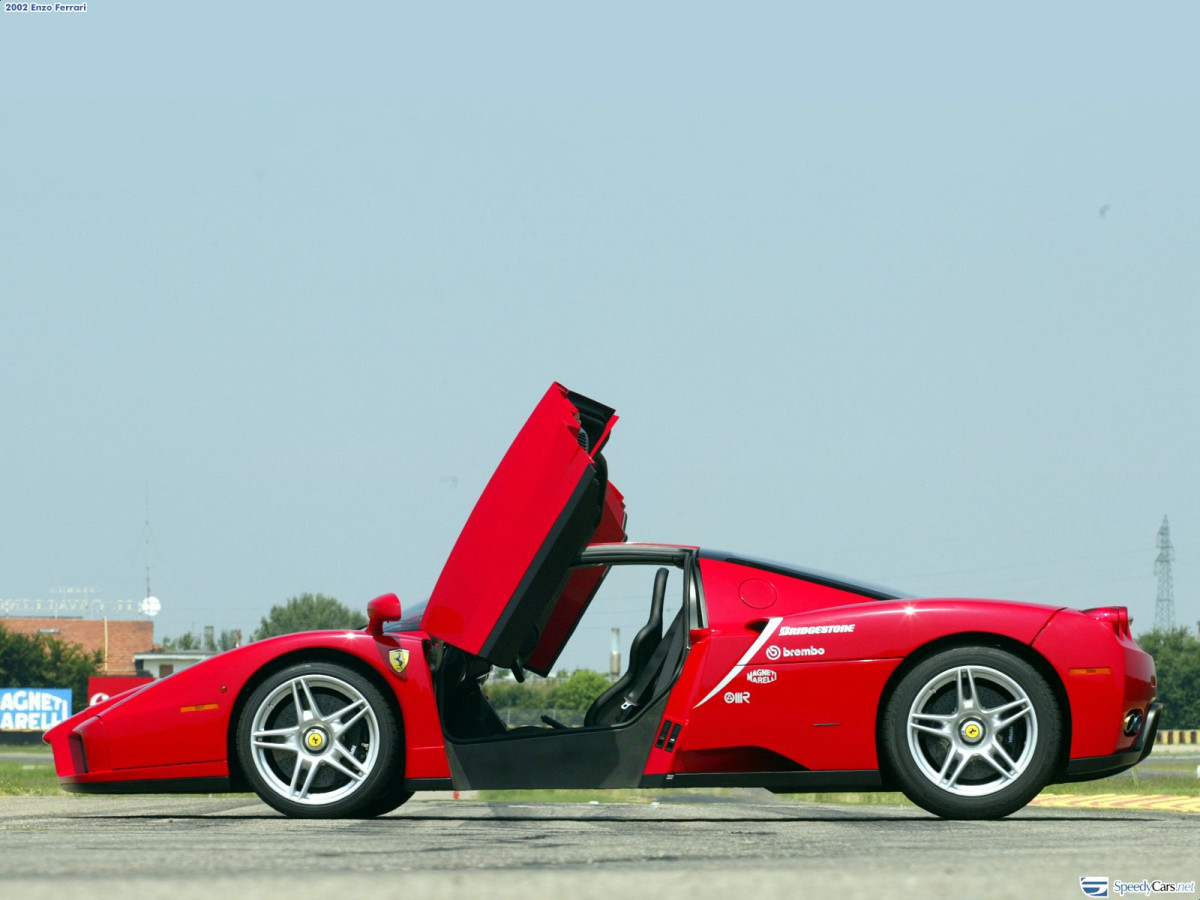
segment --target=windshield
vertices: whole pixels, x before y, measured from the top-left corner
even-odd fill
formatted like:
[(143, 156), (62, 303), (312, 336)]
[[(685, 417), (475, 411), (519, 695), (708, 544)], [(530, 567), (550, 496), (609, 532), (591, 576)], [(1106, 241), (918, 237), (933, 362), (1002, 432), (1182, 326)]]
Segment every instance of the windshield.
[(414, 605), (403, 609), (403, 618), (397, 621), (386, 623), (383, 629), (384, 633), (395, 633), (419, 631), (421, 619), (428, 603), (428, 597)]

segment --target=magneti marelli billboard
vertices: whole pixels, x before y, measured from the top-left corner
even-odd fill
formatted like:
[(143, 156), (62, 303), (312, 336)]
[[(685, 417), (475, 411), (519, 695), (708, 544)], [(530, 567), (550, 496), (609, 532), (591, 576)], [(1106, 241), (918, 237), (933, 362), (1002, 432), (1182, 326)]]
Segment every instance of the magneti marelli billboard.
[(49, 688), (0, 688), (0, 731), (8, 732), (17, 731), (46, 731), (70, 717), (72, 705), (72, 693), (71, 689)]

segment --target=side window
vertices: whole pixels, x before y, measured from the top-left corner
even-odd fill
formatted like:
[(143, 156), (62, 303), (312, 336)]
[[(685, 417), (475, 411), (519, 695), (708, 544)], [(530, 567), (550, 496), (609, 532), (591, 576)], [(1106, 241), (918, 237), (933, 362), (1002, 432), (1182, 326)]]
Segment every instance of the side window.
[[(576, 632), (579, 652), (584, 659), (595, 659), (602, 654), (605, 664), (604, 673), (615, 680), (627, 671), (631, 661), (631, 651), (634, 639), (648, 623), (657, 574), (661, 568), (667, 572), (660, 629), (664, 634), (679, 614), (684, 602), (684, 572), (675, 566), (639, 564), (613, 566)], [(564, 658), (575, 647), (568, 643)], [(618, 651), (615, 660), (612, 655), (614, 649)]]
[[(483, 688), (494, 711), (507, 728), (546, 727), (545, 716), (568, 728), (617, 724), (624, 696), (641, 685), (647, 695), (658, 686), (658, 673), (647, 670), (663, 666), (665, 653), (654, 654), (676, 620), (682, 616), (687, 597), (685, 571), (673, 565), (641, 563), (628, 565), (613, 565), (560, 654), (553, 670), (544, 678), (530, 674), (522, 685), (497, 669)], [(654, 609), (655, 590), (660, 570), (666, 573), (660, 611)], [(676, 630), (689, 627), (681, 621)]]

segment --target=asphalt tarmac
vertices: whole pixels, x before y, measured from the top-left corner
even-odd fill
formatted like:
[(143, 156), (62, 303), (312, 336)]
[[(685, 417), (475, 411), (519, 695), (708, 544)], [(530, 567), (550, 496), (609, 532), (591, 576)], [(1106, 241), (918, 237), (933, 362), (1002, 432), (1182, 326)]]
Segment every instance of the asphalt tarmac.
[(909, 808), (804, 804), (755, 791), (722, 801), (602, 804), (566, 803), (492, 804), (462, 800), (415, 800), (385, 818), (356, 821), (293, 821), (246, 797), (0, 797), (0, 882), (5, 896), (27, 898), (82, 896), (202, 898), (285, 897), (530, 898), (631, 900), (645, 896), (702, 898), (893, 897), (1080, 898), (1079, 876), (1104, 876), (1129, 882), (1200, 879), (1200, 818), (1181, 814), (1031, 808), (999, 822), (945, 822)]

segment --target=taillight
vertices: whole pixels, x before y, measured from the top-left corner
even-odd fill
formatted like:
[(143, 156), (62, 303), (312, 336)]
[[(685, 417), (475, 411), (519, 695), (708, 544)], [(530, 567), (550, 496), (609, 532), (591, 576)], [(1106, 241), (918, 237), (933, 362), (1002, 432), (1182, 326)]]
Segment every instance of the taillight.
[(1132, 638), (1130, 621), (1127, 608), (1123, 606), (1111, 606), (1084, 610), (1083, 613), (1099, 621), (1109, 623), (1119, 638)]

